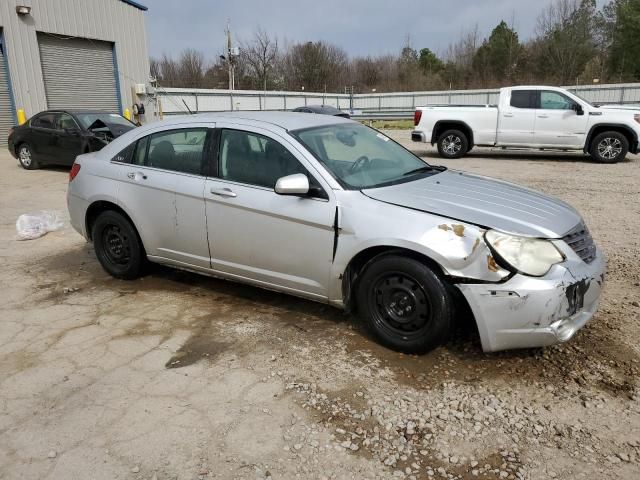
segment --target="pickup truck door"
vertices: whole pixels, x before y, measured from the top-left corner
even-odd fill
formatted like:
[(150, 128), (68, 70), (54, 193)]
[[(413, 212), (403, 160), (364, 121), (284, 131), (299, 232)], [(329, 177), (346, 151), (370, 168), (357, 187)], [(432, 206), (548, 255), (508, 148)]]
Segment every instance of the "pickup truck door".
[(588, 122), (588, 115), (578, 115), (577, 108), (578, 104), (573, 100), (560, 92), (543, 90), (539, 92), (540, 96), (539, 108), (536, 113), (535, 131), (534, 135), (536, 144), (547, 147), (566, 148), (582, 148), (584, 144)]
[(501, 102), (498, 114), (497, 137), (496, 144), (499, 146), (526, 146), (534, 144), (534, 132), (536, 117), (536, 90), (522, 90), (518, 89), (505, 93), (511, 97)]

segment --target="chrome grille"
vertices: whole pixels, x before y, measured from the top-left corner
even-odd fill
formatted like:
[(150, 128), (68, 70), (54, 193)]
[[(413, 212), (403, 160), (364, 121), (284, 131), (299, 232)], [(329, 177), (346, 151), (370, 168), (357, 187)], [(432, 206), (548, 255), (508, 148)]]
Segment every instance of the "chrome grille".
[(594, 242), (588, 229), (584, 223), (581, 223), (562, 238), (576, 253), (581, 259), (587, 263), (591, 263), (596, 257), (596, 247)]

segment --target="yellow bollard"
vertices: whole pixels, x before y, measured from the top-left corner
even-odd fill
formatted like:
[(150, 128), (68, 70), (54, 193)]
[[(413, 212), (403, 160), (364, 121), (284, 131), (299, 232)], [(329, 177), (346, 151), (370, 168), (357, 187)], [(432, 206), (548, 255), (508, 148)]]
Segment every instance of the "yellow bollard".
[(127, 120), (131, 121), (131, 113), (129, 109), (127, 107), (124, 111), (123, 115)]
[(18, 109), (17, 111), (17, 115), (18, 125), (22, 125), (26, 122), (26, 118), (25, 111), (22, 109)]

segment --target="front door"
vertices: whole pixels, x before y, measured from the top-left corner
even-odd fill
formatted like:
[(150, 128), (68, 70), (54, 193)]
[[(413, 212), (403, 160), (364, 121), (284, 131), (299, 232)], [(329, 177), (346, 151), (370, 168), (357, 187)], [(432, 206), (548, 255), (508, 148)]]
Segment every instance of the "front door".
[[(218, 124), (222, 127), (219, 133), (218, 152), (218, 163), (215, 176), (207, 179), (205, 190), (206, 208), (212, 268), (229, 276), (247, 280), (263, 286), (273, 286), (316, 299), (326, 299), (333, 251), (336, 202), (330, 189), (310, 173), (306, 159), (288, 139), (256, 127)], [(307, 196), (287, 196), (276, 194), (274, 188), (277, 178), (296, 173), (303, 173), (307, 175), (315, 193)]]
[(205, 182), (204, 169), (208, 160), (209, 135), (211, 130), (206, 127), (191, 126), (186, 128), (157, 131), (143, 137), (112, 159), (118, 166), (116, 175), (119, 181), (117, 194), (119, 203), (126, 206), (141, 236), (148, 255), (160, 261), (165, 260), (188, 267), (210, 268), (210, 257), (207, 236), (205, 209), (203, 193)]
[(540, 92), (540, 104), (537, 114), (534, 137), (536, 143), (544, 146), (562, 148), (583, 148), (588, 122), (588, 116), (584, 114), (578, 115), (576, 109), (576, 102), (558, 91), (544, 91)]
[(82, 138), (80, 134), (80, 129), (73, 117), (66, 113), (60, 113), (57, 119), (56, 134), (54, 138), (53, 149), (53, 153), (57, 163), (67, 165), (72, 165), (76, 157), (82, 153)]
[(510, 101), (499, 109), (497, 140), (498, 146), (525, 146), (533, 144), (533, 139), (536, 116), (536, 93), (532, 90), (512, 90)]

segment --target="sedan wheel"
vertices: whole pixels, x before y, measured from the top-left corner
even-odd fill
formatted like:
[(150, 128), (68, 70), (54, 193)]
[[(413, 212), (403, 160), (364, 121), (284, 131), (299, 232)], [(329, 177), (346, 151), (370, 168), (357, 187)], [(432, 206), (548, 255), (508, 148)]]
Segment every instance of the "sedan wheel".
[(447, 286), (440, 276), (422, 262), (398, 255), (385, 255), (367, 265), (358, 282), (357, 293), (358, 310), (369, 330), (378, 341), (389, 348), (408, 353), (421, 353), (435, 347), (447, 337), (453, 317), (453, 302)]
[(24, 169), (30, 170), (38, 168), (38, 162), (33, 158), (31, 150), (29, 144), (24, 143), (19, 146), (18, 151), (18, 158), (21, 165)]
[(104, 269), (112, 276), (122, 279), (133, 279), (139, 277), (142, 273), (146, 257), (137, 232), (129, 220), (120, 213), (113, 211), (105, 211), (98, 216), (93, 225), (92, 234), (96, 255)]

